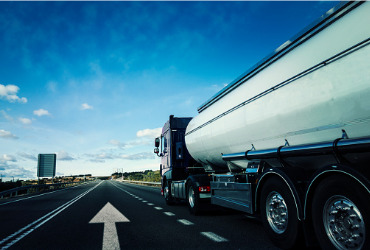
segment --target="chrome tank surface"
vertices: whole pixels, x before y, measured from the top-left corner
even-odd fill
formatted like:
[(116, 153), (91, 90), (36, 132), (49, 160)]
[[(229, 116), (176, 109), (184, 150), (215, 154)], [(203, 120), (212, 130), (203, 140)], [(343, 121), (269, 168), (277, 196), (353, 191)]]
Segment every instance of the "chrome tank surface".
[[(260, 64), (239, 86), (210, 105), (193, 118), (187, 127), (185, 140), (188, 149), (193, 158), (204, 165), (218, 165), (227, 169), (226, 163), (222, 159), (222, 154), (241, 152), (253, 149), (259, 150), (283, 146), (288, 142), (291, 146), (333, 140), (341, 137), (343, 128), (350, 138), (366, 136), (370, 136), (370, 3), (366, 2), (343, 16), (338, 13), (334, 22), (327, 25), (313, 34), (307, 34), (292, 42), (288, 41), (283, 49), (279, 49), (280, 57)], [(233, 162), (242, 167), (246, 167), (246, 161)]]

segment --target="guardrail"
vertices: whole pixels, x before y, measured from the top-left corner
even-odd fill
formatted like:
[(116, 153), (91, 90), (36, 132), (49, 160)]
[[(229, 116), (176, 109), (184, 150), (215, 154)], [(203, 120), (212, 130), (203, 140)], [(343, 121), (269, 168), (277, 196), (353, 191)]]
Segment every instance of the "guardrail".
[(7, 190), (0, 192), (0, 199), (2, 199), (5, 197), (10, 197), (17, 196), (23, 194), (27, 194), (35, 192), (40, 192), (53, 189), (65, 188), (66, 187), (76, 185), (82, 183), (72, 182), (68, 182), (64, 183), (46, 184), (35, 185), (31, 185), (19, 187)]
[(120, 180), (116, 179), (116, 180), (124, 182), (134, 183), (144, 185), (155, 186), (159, 186), (159, 187), (161, 186), (161, 182), (150, 182), (140, 181), (124, 180)]

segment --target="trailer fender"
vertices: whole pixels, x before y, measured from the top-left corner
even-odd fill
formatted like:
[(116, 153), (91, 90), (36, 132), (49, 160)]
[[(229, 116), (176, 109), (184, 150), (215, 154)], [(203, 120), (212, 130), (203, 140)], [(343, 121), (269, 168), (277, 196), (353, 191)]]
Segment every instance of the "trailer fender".
[(305, 203), (305, 221), (310, 224), (311, 230), (315, 232), (318, 241), (322, 249), (334, 249), (334, 247), (338, 249), (369, 249), (370, 241), (370, 232), (369, 228), (370, 222), (370, 217), (368, 212), (370, 188), (369, 187), (369, 180), (347, 165), (336, 165), (325, 167), (315, 174), (308, 188)]
[(204, 204), (205, 200), (209, 200), (210, 199), (205, 199), (201, 197), (200, 188), (198, 187), (206, 186), (210, 187), (210, 180), (208, 176), (203, 174), (201, 175), (192, 175), (188, 177), (185, 183), (186, 197), (187, 202), (189, 210), (191, 214), (198, 215), (203, 209), (204, 211)]
[(312, 177), (309, 185), (305, 195), (304, 210), (304, 218), (305, 220), (310, 217), (310, 208), (315, 191), (317, 186), (325, 179), (330, 176), (336, 175), (340, 175), (349, 177), (353, 181), (361, 186), (370, 194), (370, 182), (361, 174), (352, 168), (343, 164), (337, 164), (335, 165), (327, 166), (317, 171)]
[(210, 179), (208, 175), (201, 174), (199, 175), (190, 175), (187, 179), (185, 184), (186, 190), (187, 190), (189, 183), (192, 183), (197, 186), (195, 187), (204, 186), (210, 186)]
[(300, 222), (303, 218), (303, 211), (300, 199), (299, 200), (299, 195), (296, 188), (293, 183), (289, 177), (289, 176), (279, 169), (275, 168), (270, 168), (264, 173), (263, 174), (259, 180), (255, 191), (255, 211), (259, 211), (260, 209), (259, 205), (260, 201), (262, 187), (263, 187), (265, 183), (267, 183), (270, 178), (275, 176), (279, 178), (286, 184), (290, 191), (293, 197), (295, 206), (297, 211), (298, 219)]

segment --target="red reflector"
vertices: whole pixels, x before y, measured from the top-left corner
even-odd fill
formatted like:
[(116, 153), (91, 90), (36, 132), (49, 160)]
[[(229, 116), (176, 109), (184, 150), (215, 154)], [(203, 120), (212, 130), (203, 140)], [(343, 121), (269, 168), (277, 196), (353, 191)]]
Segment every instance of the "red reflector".
[(200, 186), (199, 188), (199, 192), (202, 193), (207, 193), (211, 191), (210, 188), (210, 186)]

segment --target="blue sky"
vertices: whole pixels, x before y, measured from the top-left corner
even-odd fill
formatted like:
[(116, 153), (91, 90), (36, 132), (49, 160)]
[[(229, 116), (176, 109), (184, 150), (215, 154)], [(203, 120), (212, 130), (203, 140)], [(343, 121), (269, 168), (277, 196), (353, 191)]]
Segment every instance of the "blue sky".
[(0, 2), (0, 175), (7, 178), (23, 179), (36, 177), (38, 153), (57, 153), (57, 175), (82, 174), (109, 175), (118, 168), (124, 171), (140, 171), (148, 169), (159, 170), (159, 160), (153, 155), (153, 142), (169, 115), (182, 116), (196, 116), (197, 107), (229, 83), (337, 4), (329, 1), (292, 2), (244, 2)]

